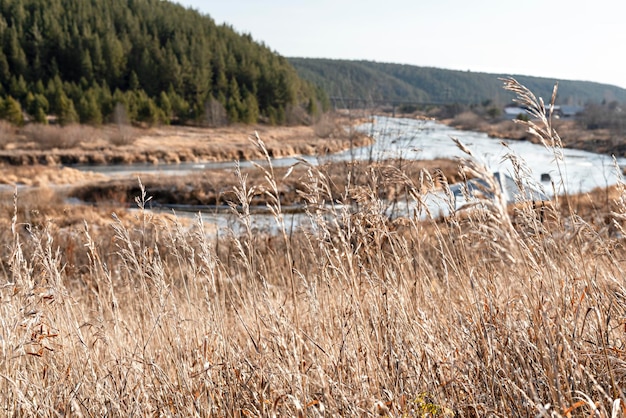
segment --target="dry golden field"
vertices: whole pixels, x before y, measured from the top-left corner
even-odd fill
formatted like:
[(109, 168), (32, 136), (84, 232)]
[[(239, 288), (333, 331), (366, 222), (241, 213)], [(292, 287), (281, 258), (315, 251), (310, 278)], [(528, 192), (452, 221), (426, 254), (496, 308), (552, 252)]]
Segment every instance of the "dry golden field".
[[(212, 235), (200, 219), (191, 222), (145, 210), (150, 198), (139, 185), (133, 211), (112, 207), (67, 206), (50, 187), (3, 199), (0, 234), (0, 409), (3, 416), (329, 416), (606, 417), (623, 416), (626, 384), (626, 304), (624, 226), (626, 203), (623, 185), (581, 196), (561, 196), (539, 214), (533, 206), (506, 207), (499, 198), (478, 202), (475, 210), (445, 218), (410, 216), (389, 220), (383, 208), (393, 196), (411, 199), (419, 210), (427, 193), (445, 186), (439, 170), (410, 172), (410, 167), (393, 163), (368, 169), (305, 166), (289, 172), (257, 167), (257, 173), (239, 173), (231, 191), (239, 234)], [(292, 229), (285, 220), (282, 196), (292, 178), (298, 178), (297, 196), (305, 204), (310, 227)], [(277, 234), (265, 234), (251, 227), (251, 206), (261, 195), (272, 213)], [(543, 142), (553, 146), (561, 141), (546, 118), (529, 123)], [(489, 177), (484, 168), (466, 160), (464, 171)], [(259, 142), (253, 152), (268, 155), (267, 148)]]

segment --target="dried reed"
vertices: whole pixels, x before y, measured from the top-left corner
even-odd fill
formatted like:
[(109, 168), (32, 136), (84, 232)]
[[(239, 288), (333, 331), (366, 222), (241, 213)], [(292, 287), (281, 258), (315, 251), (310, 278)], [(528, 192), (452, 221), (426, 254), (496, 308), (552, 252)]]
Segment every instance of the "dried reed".
[[(423, 201), (429, 190), (446, 181), (424, 172), (416, 180), (400, 170), (369, 171), (367, 186), (347, 180), (340, 196), (321, 167), (305, 165), (306, 188), (300, 193), (307, 206), (308, 221), (295, 231), (286, 226), (280, 199), (280, 180), (269, 165), (260, 166), (265, 183), (253, 185), (240, 173), (233, 208), (245, 232), (210, 241), (200, 217), (193, 228), (158, 220), (145, 208), (149, 197), (142, 185), (134, 222), (114, 218), (108, 230), (87, 224), (79, 230), (65, 230), (47, 222), (35, 226), (25, 223), (17, 209), (1, 238), (3, 257), (0, 283), (0, 407), (5, 416), (149, 416), (507, 416), (619, 416), (624, 406), (626, 297), (623, 233), (554, 205), (547, 224), (533, 208), (507, 208), (501, 199), (479, 199), (467, 216), (451, 216), (444, 222), (428, 214)], [(416, 203), (416, 213), (390, 220), (378, 188), (381, 176), (403, 188), (402, 198)], [(258, 233), (251, 224), (250, 202), (256, 191), (264, 193), (279, 230), (277, 235)], [(543, 116), (543, 105), (510, 79), (509, 86), (534, 105), (541, 125), (528, 126), (558, 155), (559, 139)], [(625, 205), (614, 204), (610, 216), (617, 229), (626, 217)], [(479, 164), (467, 161), (464, 172), (490, 177)], [(517, 182), (528, 185), (522, 161), (517, 163)], [(255, 145), (268, 156), (261, 140), (254, 138)]]

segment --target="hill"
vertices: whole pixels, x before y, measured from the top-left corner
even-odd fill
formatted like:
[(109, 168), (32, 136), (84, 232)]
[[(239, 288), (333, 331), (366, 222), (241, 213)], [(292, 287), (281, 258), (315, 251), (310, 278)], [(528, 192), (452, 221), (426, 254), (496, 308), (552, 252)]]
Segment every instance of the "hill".
[(372, 103), (383, 101), (446, 103), (462, 103), (469, 104), (487, 101), (503, 104), (509, 103), (513, 98), (513, 94), (503, 90), (500, 78), (513, 76), (537, 95), (549, 101), (555, 82), (559, 82), (557, 102), (561, 104), (581, 105), (591, 102), (613, 101), (626, 102), (626, 90), (615, 86), (585, 81), (576, 81), (505, 74), (493, 74), (450, 70), (428, 67), (361, 61), (299, 58), (288, 58), (301, 77), (321, 87), (330, 97), (361, 100)]
[(250, 35), (239, 34), (229, 26), (218, 25), (208, 16), (167, 1), (154, 0), (1, 0), (0, 5), (0, 105), (4, 117), (19, 122), (19, 106), (36, 120), (44, 122), (49, 114), (56, 115), (61, 122), (99, 123), (117, 116), (150, 123), (175, 121), (234, 122), (256, 122), (259, 118), (276, 123), (285, 122), (292, 108), (314, 104), (315, 91), (310, 84), (302, 81), (288, 61), (252, 39)]

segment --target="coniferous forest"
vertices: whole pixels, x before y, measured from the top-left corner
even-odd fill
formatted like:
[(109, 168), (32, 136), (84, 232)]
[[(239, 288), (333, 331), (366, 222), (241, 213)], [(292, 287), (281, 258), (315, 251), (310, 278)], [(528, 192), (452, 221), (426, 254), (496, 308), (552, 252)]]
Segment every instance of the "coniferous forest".
[(514, 99), (514, 94), (502, 89), (503, 79), (512, 76), (536, 94), (547, 100), (552, 96), (554, 85), (558, 83), (558, 104), (581, 105), (616, 101), (622, 103), (626, 102), (626, 90), (620, 87), (588, 81), (562, 80), (553, 78), (506, 74), (494, 74), (379, 62), (329, 59), (297, 58), (289, 58), (290, 63), (294, 66), (302, 78), (319, 86), (335, 101), (359, 101), (366, 104), (384, 101), (452, 104), (450, 103), (477, 104), (488, 101), (505, 105)]
[(259, 121), (275, 124), (287, 123), (295, 114), (302, 119), (308, 114), (315, 113), (324, 102), (323, 93), (300, 79), (288, 61), (252, 39), (250, 35), (237, 33), (232, 27), (217, 24), (208, 16), (167, 1), (154, 0), (0, 0), (0, 117), (18, 124), (23, 123), (22, 114), (37, 122), (45, 123), (50, 115), (62, 124), (77, 122), (95, 124), (122, 119), (150, 124), (161, 123), (185, 123), (217, 125), (229, 122), (253, 123)]

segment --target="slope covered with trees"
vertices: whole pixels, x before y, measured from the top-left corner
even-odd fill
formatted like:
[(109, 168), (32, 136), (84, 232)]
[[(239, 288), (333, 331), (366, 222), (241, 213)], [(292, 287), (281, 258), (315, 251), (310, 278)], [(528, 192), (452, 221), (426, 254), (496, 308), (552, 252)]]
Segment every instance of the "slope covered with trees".
[[(461, 103), (472, 104), (488, 101), (507, 105), (513, 98), (513, 94), (503, 90), (501, 78), (511, 76), (507, 74), (492, 74), (450, 70), (436, 68), (362, 61), (297, 58), (289, 58), (301, 77), (318, 85), (332, 98), (355, 99), (372, 102), (389, 101), (406, 101), (438, 103)], [(626, 103), (626, 90), (615, 86), (591, 82), (563, 80), (517, 75), (516, 79), (536, 94), (547, 100), (551, 97), (555, 83), (559, 81), (558, 100), (560, 104), (582, 105), (590, 102), (617, 101)]]
[(186, 121), (217, 123), (227, 120), (231, 122), (255, 122), (260, 118), (273, 123), (285, 122), (291, 110), (301, 107), (314, 112), (316, 104), (316, 91), (310, 84), (302, 81), (287, 60), (254, 41), (250, 35), (241, 35), (228, 26), (219, 26), (208, 16), (167, 1), (152, 0), (0, 0), (0, 108), (4, 118), (18, 118), (20, 107), (37, 121), (44, 122), (48, 114), (56, 115), (61, 122), (99, 123), (115, 116), (151, 123), (155, 122)]

